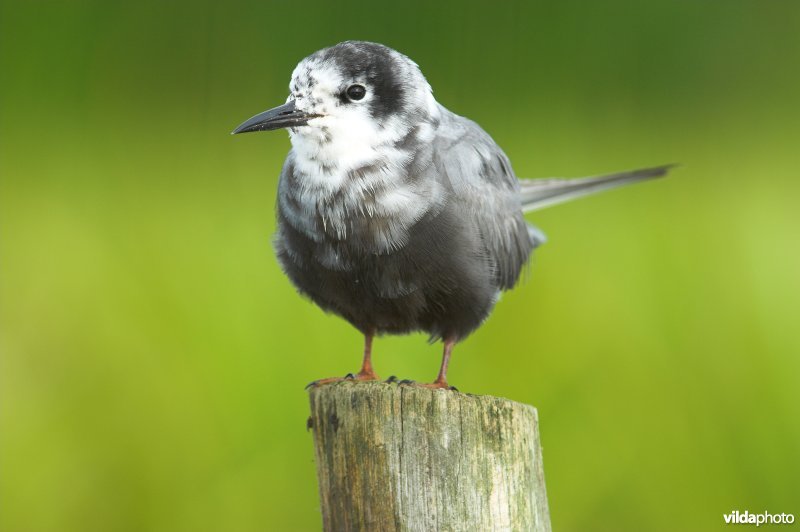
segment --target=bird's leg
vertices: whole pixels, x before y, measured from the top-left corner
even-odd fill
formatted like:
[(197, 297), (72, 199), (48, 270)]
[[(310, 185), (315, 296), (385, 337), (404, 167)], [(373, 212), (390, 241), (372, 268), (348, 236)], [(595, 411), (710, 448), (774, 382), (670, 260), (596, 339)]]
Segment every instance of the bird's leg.
[(371, 361), (372, 347), (374, 332), (365, 333), (364, 350), (362, 365), (359, 373), (354, 377), (359, 380), (379, 380), (378, 375), (374, 372)]
[(450, 386), (447, 381), (446, 375), (451, 354), (456, 341), (454, 338), (445, 338), (441, 366), (435, 381), (429, 384), (425, 384), (413, 383), (413, 385), (428, 388), (437, 389), (442, 388), (455, 390), (455, 387)]
[(444, 340), (444, 344), (442, 360), (440, 368), (435, 381), (428, 386), (439, 388), (450, 388), (450, 387), (447, 381), (447, 373), (449, 362), (453, 348), (455, 344), (455, 340), (450, 338)]
[(364, 351), (362, 365), (360, 371), (355, 375), (349, 374), (344, 377), (334, 377), (317, 380), (310, 383), (306, 388), (313, 386), (317, 386), (347, 380), (353, 380), (364, 381), (379, 380), (378, 376), (373, 369), (371, 359), (372, 347), (372, 343), (374, 335), (374, 331), (365, 332), (364, 347)]

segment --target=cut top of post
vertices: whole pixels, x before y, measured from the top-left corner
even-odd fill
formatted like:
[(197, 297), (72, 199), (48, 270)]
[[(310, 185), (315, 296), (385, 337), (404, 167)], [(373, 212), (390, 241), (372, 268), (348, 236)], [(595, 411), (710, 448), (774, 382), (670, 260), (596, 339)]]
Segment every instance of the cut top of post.
[(310, 389), (310, 400), (324, 528), (328, 530), (502, 530), (550, 531), (550, 524), (544, 479), (536, 408), (497, 397), (468, 395), (453, 391), (380, 383), (344, 382)]

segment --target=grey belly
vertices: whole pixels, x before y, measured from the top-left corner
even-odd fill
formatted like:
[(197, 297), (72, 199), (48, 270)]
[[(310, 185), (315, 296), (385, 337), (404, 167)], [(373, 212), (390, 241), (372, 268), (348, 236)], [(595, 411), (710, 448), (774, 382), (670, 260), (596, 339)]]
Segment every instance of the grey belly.
[(301, 293), (305, 294), (324, 310), (338, 314), (363, 332), (392, 333), (399, 334), (423, 330), (434, 338), (463, 338), (479, 326), (490, 312), (496, 300), (498, 290), (490, 262), (477, 236), (471, 233), (469, 227), (457, 223), (445, 212), (430, 220), (424, 220), (413, 226), (408, 243), (391, 253), (375, 254), (360, 249), (353, 239), (343, 241), (328, 239), (318, 242), (305, 236), (279, 217), (280, 228), (276, 241), (276, 251), (284, 271)]

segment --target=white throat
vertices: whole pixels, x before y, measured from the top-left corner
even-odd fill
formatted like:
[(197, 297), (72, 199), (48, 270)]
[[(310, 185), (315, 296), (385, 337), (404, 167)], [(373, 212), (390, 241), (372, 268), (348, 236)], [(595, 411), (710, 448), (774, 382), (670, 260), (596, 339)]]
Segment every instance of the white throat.
[[(413, 128), (385, 127), (378, 130), (372, 125), (375, 121), (351, 122), (344, 128), (336, 128), (336, 124), (327, 125), (323, 117), (313, 120), (313, 126), (291, 132), (292, 150), (290, 155), (294, 177), (292, 189), (286, 188), (281, 196), (282, 200), (291, 197), (296, 199), (296, 207), (282, 202), (283, 212), (288, 213), (292, 224), (311, 238), (319, 239), (320, 229), (317, 224), (321, 218), (323, 232), (341, 239), (364, 225), (353, 220), (378, 219), (391, 220), (391, 223), (379, 224), (361, 237), (377, 252), (383, 253), (404, 245), (408, 237), (407, 230), (435, 205), (441, 204), (443, 192), (437, 180), (412, 180), (408, 176), (413, 150), (401, 149), (397, 145)], [(435, 134), (430, 123), (414, 127), (416, 136), (430, 142)], [(289, 187), (288, 180), (282, 180), (282, 187)]]
[[(304, 177), (304, 186), (326, 195), (333, 193), (345, 186), (345, 181), (348, 173), (366, 167), (383, 167), (383, 179), (390, 179), (390, 175), (402, 171), (409, 161), (410, 154), (395, 147), (396, 142), (408, 133), (405, 128), (393, 127), (378, 128), (370, 117), (355, 115), (347, 123), (327, 117), (315, 118), (308, 126), (291, 131), (290, 135), (295, 159), (295, 167)], [(376, 174), (374, 178), (380, 178), (381, 174)]]

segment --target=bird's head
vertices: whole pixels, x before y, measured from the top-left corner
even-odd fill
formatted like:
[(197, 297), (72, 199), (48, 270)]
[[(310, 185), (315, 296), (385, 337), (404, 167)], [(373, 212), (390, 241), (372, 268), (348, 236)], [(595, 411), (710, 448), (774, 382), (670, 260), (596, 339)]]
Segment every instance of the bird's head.
[(438, 110), (429, 85), (416, 64), (407, 57), (383, 45), (368, 42), (348, 41), (319, 51), (302, 60), (294, 70), (289, 88), (290, 94), (285, 104), (254, 116), (235, 129), (233, 134), (288, 128), (294, 148), (316, 156), (324, 156), (328, 152), (340, 159), (349, 153), (365, 155), (372, 148), (402, 140), (412, 129), (436, 116)]

